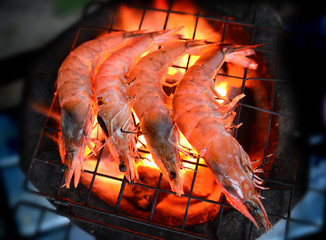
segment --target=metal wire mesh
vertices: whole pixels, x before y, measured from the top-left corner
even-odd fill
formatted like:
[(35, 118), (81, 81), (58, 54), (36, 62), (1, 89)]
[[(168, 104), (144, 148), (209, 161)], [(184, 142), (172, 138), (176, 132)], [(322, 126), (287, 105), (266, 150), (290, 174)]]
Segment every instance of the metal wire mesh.
[[(194, 172), (191, 185), (190, 193), (182, 196), (188, 199), (183, 218), (183, 225), (174, 227), (164, 225), (152, 221), (159, 193), (175, 194), (173, 192), (161, 188), (162, 175), (161, 173), (156, 187), (146, 185), (142, 183), (134, 183), (135, 185), (157, 191), (147, 220), (124, 214), (119, 209), (127, 180), (119, 178), (98, 172), (98, 167), (101, 159), (102, 149), (99, 154), (94, 171), (85, 170), (85, 172), (92, 175), (92, 180), (89, 188), (83, 188), (81, 198), (70, 197), (69, 192), (61, 188), (64, 180), (63, 175), (64, 167), (61, 162), (58, 154), (49, 158), (44, 149), (55, 148), (54, 144), (45, 136), (60, 130), (54, 128), (50, 117), (57, 100), (55, 95), (51, 108), (29, 168), (26, 179), (26, 187), (28, 180), (39, 177), (42, 173), (34, 171), (41, 165), (48, 169), (48, 173), (57, 177), (43, 177), (57, 182), (47, 191), (38, 191), (28, 190), (45, 197), (58, 207), (61, 214), (75, 220), (98, 226), (97, 234), (108, 229), (142, 239), (156, 239), (161, 237), (160, 232), (164, 232), (168, 234), (174, 234), (180, 238), (201, 239), (217, 238), (219, 236), (225, 213), (226, 208), (233, 209), (225, 200), (215, 201), (197, 197), (192, 195), (197, 173)], [(236, 125), (240, 123), (242, 113), (247, 109), (268, 114), (268, 122), (263, 157), (263, 167), (269, 160), (268, 150), (270, 129), (272, 128), (272, 116), (287, 120), (293, 117), (288, 112), (280, 112), (276, 110), (276, 102), (277, 90), (283, 81), (278, 76), (279, 48), (278, 44), (282, 33), (281, 29), (264, 25), (257, 20), (257, 4), (253, 4), (253, 9), (252, 19), (244, 22), (237, 20), (230, 16), (220, 17), (208, 15), (199, 11), (194, 13), (173, 10), (173, 2), (168, 9), (161, 9), (149, 6), (128, 6), (131, 8), (141, 10), (138, 28), (142, 28), (146, 15), (149, 11), (167, 14), (162, 24), (164, 30), (167, 26), (171, 14), (186, 16), (192, 16), (196, 18), (193, 35), (195, 39), (199, 20), (204, 19), (217, 21), (223, 24), (222, 42), (228, 32), (228, 24), (234, 24), (247, 29), (250, 35), (249, 44), (254, 44), (257, 33), (263, 31), (271, 34), (276, 38), (275, 45), (254, 49), (257, 51), (272, 57), (271, 78), (247, 78), (247, 70), (245, 70), (242, 79), (241, 93), (246, 93), (246, 81), (268, 81), (272, 83), (272, 88), (269, 109), (262, 108), (240, 101), (237, 111)], [(186, 226), (188, 211), (192, 200), (202, 201), (220, 205), (219, 213), (213, 224), (215, 228), (214, 235), (206, 235)], [(295, 184), (296, 172), (298, 168), (296, 158), (287, 160), (292, 162), (292, 167), (291, 177), (289, 182), (271, 178), (262, 178), (267, 184), (290, 190), (286, 216), (267, 210), (268, 217), (276, 219), (282, 219), (287, 222), (285, 234), (286, 239), (290, 222), (311, 225), (315, 224), (291, 217), (291, 210), (293, 206), (293, 199), (294, 191), (303, 190), (302, 186)], [(121, 182), (120, 191), (115, 205), (112, 210), (99, 206), (94, 207), (92, 189), (97, 176), (103, 177)], [(71, 49), (75, 48), (80, 42), (80, 37), (84, 31), (90, 31), (99, 32), (104, 30), (109, 32), (126, 29), (118, 29), (114, 27), (118, 15), (112, 14), (106, 26), (92, 26), (84, 24), (89, 9), (94, 6), (90, 5), (86, 8)], [(258, 236), (252, 224), (248, 233), (248, 240)], [(108, 222), (92, 218), (99, 215), (104, 216), (118, 221)], [(206, 165), (199, 163), (199, 158), (195, 163), (184, 161), (195, 165), (195, 170)], [(189, 58), (186, 66), (173, 66), (187, 69), (189, 62)], [(236, 128), (234, 134), (236, 139), (239, 133)], [(147, 232), (145, 226), (155, 230)], [(235, 76), (228, 77), (240, 78)], [(128, 224), (121, 223), (126, 221)]]

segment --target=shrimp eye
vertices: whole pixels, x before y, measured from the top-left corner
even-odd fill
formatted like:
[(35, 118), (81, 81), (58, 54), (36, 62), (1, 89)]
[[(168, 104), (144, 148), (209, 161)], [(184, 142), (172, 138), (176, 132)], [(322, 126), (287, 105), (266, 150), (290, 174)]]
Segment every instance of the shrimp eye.
[(174, 171), (170, 171), (170, 174), (171, 178), (174, 178), (172, 179), (176, 178), (176, 173)]
[(103, 103), (102, 97), (98, 97), (97, 99), (98, 101), (98, 105), (102, 105)]
[(126, 171), (126, 167), (124, 163), (120, 163), (119, 168), (119, 169), (121, 172), (125, 172)]

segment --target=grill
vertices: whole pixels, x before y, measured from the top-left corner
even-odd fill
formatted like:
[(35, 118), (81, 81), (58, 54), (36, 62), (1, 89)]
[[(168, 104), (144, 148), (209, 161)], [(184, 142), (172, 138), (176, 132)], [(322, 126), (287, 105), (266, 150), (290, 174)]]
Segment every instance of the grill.
[[(29, 148), (34, 150), (32, 158), (24, 161), (23, 168), (26, 173), (25, 187), (28, 191), (42, 196), (48, 199), (56, 208), (54, 212), (67, 217), (73, 222), (97, 237), (132, 237), (136, 239), (158, 239), (162, 238), (179, 239), (255, 239), (263, 233), (255, 228), (252, 223), (227, 203), (224, 197), (219, 201), (214, 201), (197, 197), (192, 195), (197, 173), (193, 174), (190, 193), (182, 196), (188, 199), (180, 226), (170, 226), (162, 224), (153, 220), (159, 193), (173, 194), (171, 191), (161, 188), (162, 173), (155, 187), (140, 183), (133, 183), (138, 186), (153, 190), (155, 194), (148, 218), (144, 219), (131, 213), (126, 214), (120, 210), (121, 201), (128, 181), (98, 172), (98, 167), (101, 159), (102, 149), (99, 155), (94, 171), (86, 170), (92, 177), (89, 189), (80, 183), (77, 189), (66, 190), (60, 187), (63, 183), (64, 169), (54, 142), (49, 136), (59, 131), (56, 127), (56, 121), (51, 117), (59, 107), (56, 94), (53, 98), (53, 87), (58, 67), (69, 51), (83, 42), (94, 38), (100, 33), (127, 29), (115, 29), (115, 24), (119, 16), (115, 13), (118, 6), (115, 2), (108, 4), (93, 3), (87, 6), (78, 26), (74, 27), (68, 32), (58, 38), (67, 40), (58, 51), (58, 46), (51, 47), (51, 51), (57, 53), (53, 57), (51, 66), (43, 70), (34, 77), (39, 84), (38, 90), (31, 91), (35, 99), (49, 104), (50, 108), (46, 119), (30, 109), (26, 110), (25, 117), (29, 119), (27, 128), (38, 126), (40, 122), (46, 122), (40, 127), (36, 128), (33, 134), (28, 135), (34, 140), (40, 136), (37, 144), (28, 143)], [(242, 80), (241, 93), (248, 94), (246, 84), (251, 81), (269, 84), (270, 98), (266, 108), (243, 101), (238, 104), (236, 124), (240, 123), (243, 116), (249, 111), (266, 115), (268, 122), (263, 141), (263, 166), (267, 165), (273, 157), (274, 161), (269, 176), (262, 177), (269, 190), (262, 191), (262, 195), (267, 198), (263, 202), (269, 217), (273, 225), (280, 219), (286, 221), (285, 238), (288, 234), (289, 224), (294, 223), (315, 226), (313, 223), (291, 217), (291, 210), (305, 192), (304, 186), (307, 168), (301, 160), (294, 139), (288, 134), (296, 128), (293, 121), (296, 117), (288, 95), (289, 88), (287, 82), (282, 79), (279, 53), (282, 30), (275, 14), (266, 6), (255, 3), (249, 5), (236, 7), (228, 5), (222, 2), (216, 3), (205, 2), (205, 9), (213, 9), (221, 14), (211, 13), (207, 11), (190, 12), (175, 10), (172, 2), (167, 9), (163, 9), (141, 4), (137, 5), (128, 4), (129, 8), (141, 11), (138, 28), (141, 29), (148, 13), (155, 12), (166, 15), (161, 27), (165, 29), (172, 15), (192, 16), (196, 19), (194, 27), (193, 38), (195, 37), (199, 22), (203, 19), (221, 24), (222, 41), (228, 39), (230, 26), (244, 28), (249, 35), (249, 41), (245, 44), (266, 43), (255, 50), (266, 59), (270, 76), (258, 78), (248, 77), (248, 73), (245, 69), (243, 76), (238, 78)], [(218, 214), (209, 222), (189, 226), (186, 224), (191, 201), (202, 201), (221, 206)], [(95, 181), (98, 176), (122, 182), (120, 190), (114, 206), (110, 206), (93, 194), (92, 190)], [(275, 154), (271, 156), (271, 143), (275, 135), (278, 130), (278, 146)], [(235, 138), (241, 138), (241, 128), (234, 131)], [(198, 161), (194, 163), (196, 171), (199, 167), (207, 167)], [(38, 189), (36, 191), (29, 187), (29, 181)], [(179, 68), (188, 68), (181, 66), (173, 66)]]

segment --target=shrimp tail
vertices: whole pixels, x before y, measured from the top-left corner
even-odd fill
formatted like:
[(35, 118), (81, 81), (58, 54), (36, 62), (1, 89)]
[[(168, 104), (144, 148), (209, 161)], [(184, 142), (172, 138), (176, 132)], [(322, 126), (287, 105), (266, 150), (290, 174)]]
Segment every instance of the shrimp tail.
[(225, 62), (230, 62), (245, 68), (250, 68), (248, 69), (256, 70), (258, 66), (258, 64), (253, 60), (247, 57), (252, 55), (256, 52), (252, 49), (254, 48), (263, 45), (261, 44), (257, 44), (255, 45), (241, 45), (243, 46), (235, 45), (230, 45), (223, 48), (223, 51), (226, 53)]

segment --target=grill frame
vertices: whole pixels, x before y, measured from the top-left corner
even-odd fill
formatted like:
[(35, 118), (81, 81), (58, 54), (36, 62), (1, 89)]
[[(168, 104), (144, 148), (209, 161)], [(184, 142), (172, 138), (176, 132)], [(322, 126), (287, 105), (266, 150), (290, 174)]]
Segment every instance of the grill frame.
[[(33, 167), (37, 162), (58, 167), (62, 166), (61, 161), (55, 161), (38, 157), (38, 154), (47, 132), (55, 132), (59, 130), (49, 126), (50, 116), (56, 101), (56, 95), (55, 95), (37, 145), (29, 167), (24, 185), (27, 191), (45, 197), (59, 208), (58, 213), (70, 218), (88, 222), (102, 228), (106, 228), (140, 238), (151, 239), (155, 239), (158, 237), (138, 232), (130, 229), (112, 225), (103, 222), (85, 218), (82, 216), (75, 215), (77, 209), (103, 214), (113, 218), (171, 233), (176, 234), (181, 237), (187, 237), (199, 239), (209, 239), (213, 237), (207, 236), (187, 230), (185, 223), (191, 199), (209, 202), (220, 205), (221, 208), (217, 217), (219, 222), (216, 225), (216, 234), (217, 236), (223, 219), (224, 208), (234, 208), (226, 203), (224, 199), (220, 202), (197, 198), (191, 195), (182, 195), (188, 198), (188, 202), (185, 213), (184, 224), (180, 227), (176, 227), (166, 226), (151, 222), (157, 200), (158, 192), (165, 192), (173, 194), (173, 192), (158, 188), (162, 178), (162, 174), (160, 175), (158, 187), (153, 187), (138, 183), (134, 184), (152, 189), (157, 192), (151, 212), (150, 218), (148, 221), (124, 215), (118, 211), (124, 188), (127, 180), (97, 173), (98, 162), (94, 172), (90, 171), (85, 171), (94, 176), (92, 183), (84, 203), (74, 201), (64, 197), (60, 197), (60, 193), (61, 189), (59, 187), (56, 195), (52, 195), (45, 192), (40, 192), (29, 188), (28, 182), (33, 172)], [(273, 82), (271, 105), (270, 109), (264, 109), (241, 102), (238, 104), (236, 124), (240, 122), (241, 112), (243, 108), (250, 108), (256, 111), (261, 111), (269, 114), (269, 118), (263, 158), (264, 164), (268, 161), (268, 157), (267, 152), (270, 128), (271, 128), (272, 116), (276, 116), (280, 118), (290, 119), (294, 117), (286, 113), (275, 111), (277, 83), (281, 83), (285, 80), (278, 78), (279, 46), (276, 50), (254, 49), (263, 53), (275, 54), (275, 60), (274, 67), (271, 78), (247, 78), (247, 71), (246, 69), (242, 80), (241, 92), (245, 93), (245, 83), (250, 80), (269, 81)], [(255, 31), (259, 30), (270, 31), (278, 35), (279, 40), (281, 36), (282, 30), (260, 26), (256, 22), (257, 3), (254, 6), (253, 23), (250, 23), (234, 20), (228, 15), (224, 18), (215, 17), (202, 14), (200, 12), (194, 13), (190, 13), (175, 11), (171, 9), (172, 3), (168, 9), (160, 9), (147, 6), (137, 6), (129, 5), (127, 6), (144, 10), (139, 29), (140, 29), (147, 10), (165, 12), (167, 15), (164, 27), (165, 29), (170, 13), (191, 15), (196, 17), (196, 24), (193, 37), (195, 37), (197, 27), (198, 19), (203, 18), (224, 22), (224, 29), (222, 37), (223, 42), (227, 26), (230, 23), (251, 29), (250, 38), (250, 44), (253, 44)], [(116, 205), (113, 211), (97, 208), (88, 204), (91, 196), (91, 192), (95, 176), (102, 176), (114, 179), (122, 182), (121, 189)], [(290, 221), (308, 225), (314, 225), (316, 224), (292, 218), (291, 217), (291, 212), (293, 200), (293, 191), (296, 190), (304, 191), (304, 187), (295, 183), (297, 171), (297, 159), (293, 158), (292, 180), (290, 183), (277, 180), (262, 178), (265, 182), (279, 185), (285, 188), (290, 188), (290, 197), (287, 209), (287, 216), (283, 216), (267, 212), (268, 215), (278, 219), (286, 220), (286, 224), (285, 239), (287, 235)], [(102, 5), (102, 3), (92, 3), (86, 7), (72, 45), (71, 50), (76, 46), (80, 34), (83, 30), (116, 31), (121, 29), (113, 29), (114, 19), (111, 23), (110, 28), (102, 28), (84, 25), (89, 11), (95, 5)], [(206, 166), (199, 163), (197, 158), (196, 168)], [(196, 177), (195, 171), (191, 187), (193, 188)], [(252, 237), (252, 223), (248, 238)], [(235, 138), (238, 134), (237, 128), (234, 133)], [(62, 176), (60, 187), (64, 181)], [(117, 17), (113, 15), (113, 19)]]

